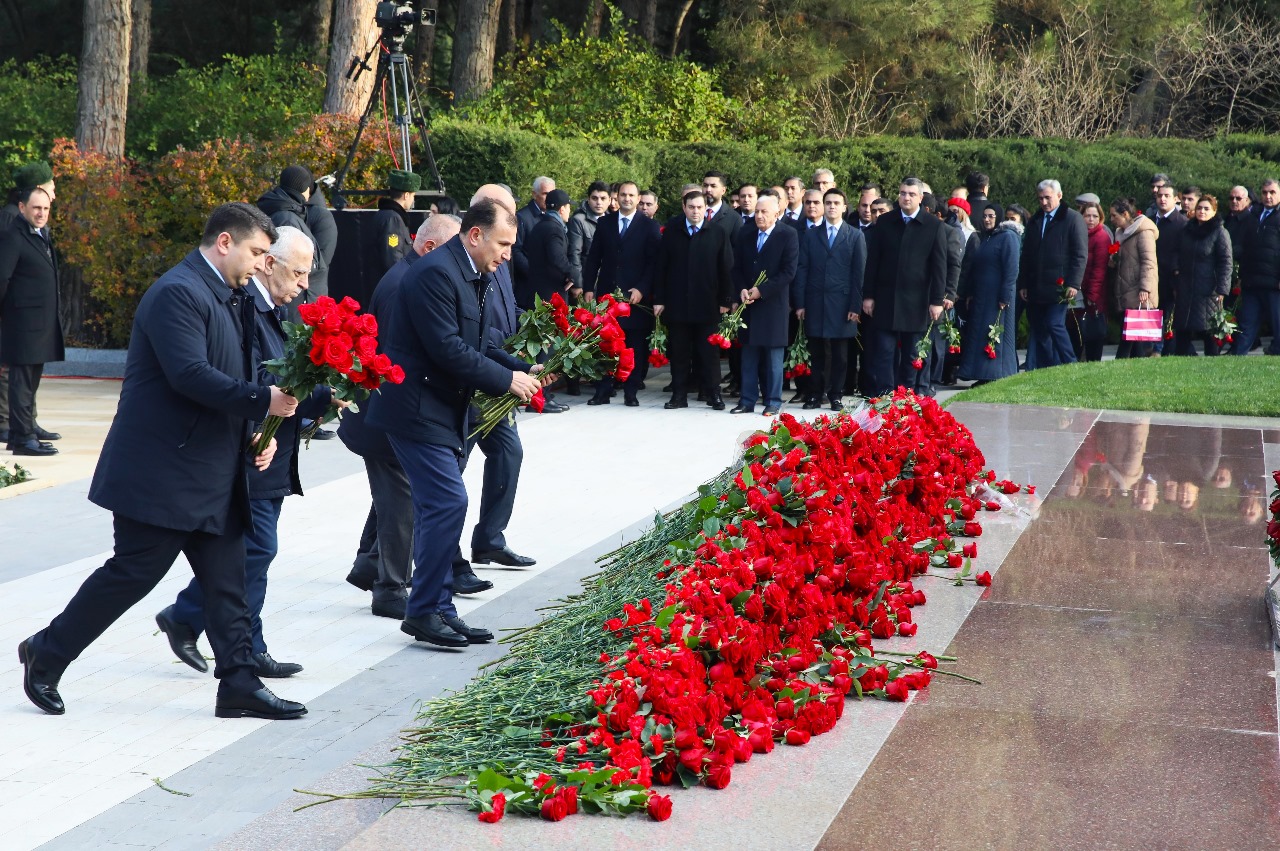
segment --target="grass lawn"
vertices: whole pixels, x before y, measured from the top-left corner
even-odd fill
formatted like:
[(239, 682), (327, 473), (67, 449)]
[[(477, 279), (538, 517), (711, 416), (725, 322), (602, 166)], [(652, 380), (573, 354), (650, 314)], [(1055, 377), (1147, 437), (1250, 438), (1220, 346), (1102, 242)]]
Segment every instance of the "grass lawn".
[(1092, 409), (1110, 409), (1265, 417), (1280, 417), (1280, 358), (1262, 356), (1145, 358), (1081, 363), (1023, 373), (954, 395), (948, 402), (1004, 403)]

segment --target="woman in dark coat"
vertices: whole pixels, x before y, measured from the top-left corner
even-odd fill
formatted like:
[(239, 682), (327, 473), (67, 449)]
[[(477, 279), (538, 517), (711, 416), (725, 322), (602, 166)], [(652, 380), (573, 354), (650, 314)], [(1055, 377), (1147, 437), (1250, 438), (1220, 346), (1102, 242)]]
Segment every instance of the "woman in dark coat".
[(1230, 237), (1217, 213), (1217, 200), (1211, 195), (1203, 195), (1197, 203), (1194, 217), (1179, 234), (1179, 274), (1175, 281), (1175, 299), (1173, 319), (1175, 338), (1174, 354), (1196, 356), (1195, 338), (1203, 338), (1206, 355), (1218, 355), (1220, 348), (1211, 331), (1211, 317), (1230, 290), (1233, 255)]
[[(1023, 226), (1016, 221), (1006, 221), (996, 226), (993, 233), (983, 240), (973, 259), (966, 289), (968, 296), (968, 319), (962, 335), (959, 378), (984, 383), (1015, 374), (1018, 370), (1014, 303), (1020, 256)], [(989, 358), (987, 351), (989, 327), (997, 322), (997, 317), (1003, 326), (1001, 342), (995, 345), (996, 358)]]

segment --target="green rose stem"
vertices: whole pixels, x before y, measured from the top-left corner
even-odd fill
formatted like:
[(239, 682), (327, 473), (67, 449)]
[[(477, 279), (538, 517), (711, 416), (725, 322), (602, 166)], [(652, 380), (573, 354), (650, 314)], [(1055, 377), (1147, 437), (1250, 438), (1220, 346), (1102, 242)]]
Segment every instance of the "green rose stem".
[[(265, 450), (277, 433), (279, 428), (284, 421), (284, 417), (276, 415), (269, 415), (264, 421), (260, 436), (253, 449), (253, 453), (256, 457)], [(298, 398), (292, 388), (279, 388), (286, 394)], [(306, 395), (310, 396), (310, 390)]]

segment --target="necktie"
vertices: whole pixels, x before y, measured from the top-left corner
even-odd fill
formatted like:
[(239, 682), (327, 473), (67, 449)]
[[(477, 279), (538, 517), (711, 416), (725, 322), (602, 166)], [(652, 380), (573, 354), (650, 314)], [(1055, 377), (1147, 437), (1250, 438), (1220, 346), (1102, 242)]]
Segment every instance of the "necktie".
[(625, 235), (629, 226), (630, 220), (629, 216), (621, 218), (620, 235)]
[(714, 217), (715, 211), (708, 209), (706, 215), (706, 219), (708, 222)]
[(691, 237), (697, 234), (699, 230), (699, 227), (695, 225), (690, 227), (690, 235)]
[(286, 308), (282, 305), (273, 308), (273, 312), (278, 320), (282, 322), (287, 319)]
[(1046, 214), (1042, 221), (1042, 238), (1052, 218), (1052, 214)]
[(837, 230), (835, 226), (828, 226), (828, 245), (829, 249), (833, 245)]
[(1259, 224), (1261, 225), (1266, 219), (1270, 214), (1273, 210), (1266, 208), (1264, 208), (1260, 215)]
[(903, 215), (904, 224), (908, 225), (912, 222), (912, 217), (904, 216)]
[(767, 234), (763, 231), (759, 233), (757, 243), (757, 254), (761, 251), (766, 239)]

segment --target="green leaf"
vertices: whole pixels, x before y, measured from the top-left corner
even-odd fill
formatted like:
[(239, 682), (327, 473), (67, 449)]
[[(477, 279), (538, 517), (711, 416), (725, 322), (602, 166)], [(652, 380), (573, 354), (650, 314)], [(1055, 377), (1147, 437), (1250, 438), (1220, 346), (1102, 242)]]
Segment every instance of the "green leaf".
[(677, 608), (677, 604), (673, 603), (663, 608), (655, 618), (655, 625), (660, 629), (665, 630), (672, 622), (676, 613)]
[(686, 767), (682, 762), (677, 765), (677, 775), (683, 787), (687, 789), (695, 787), (699, 785), (699, 776)]
[(703, 533), (709, 538), (718, 534), (721, 528), (721, 523), (719, 518), (715, 516), (711, 516), (704, 519), (702, 526)]

